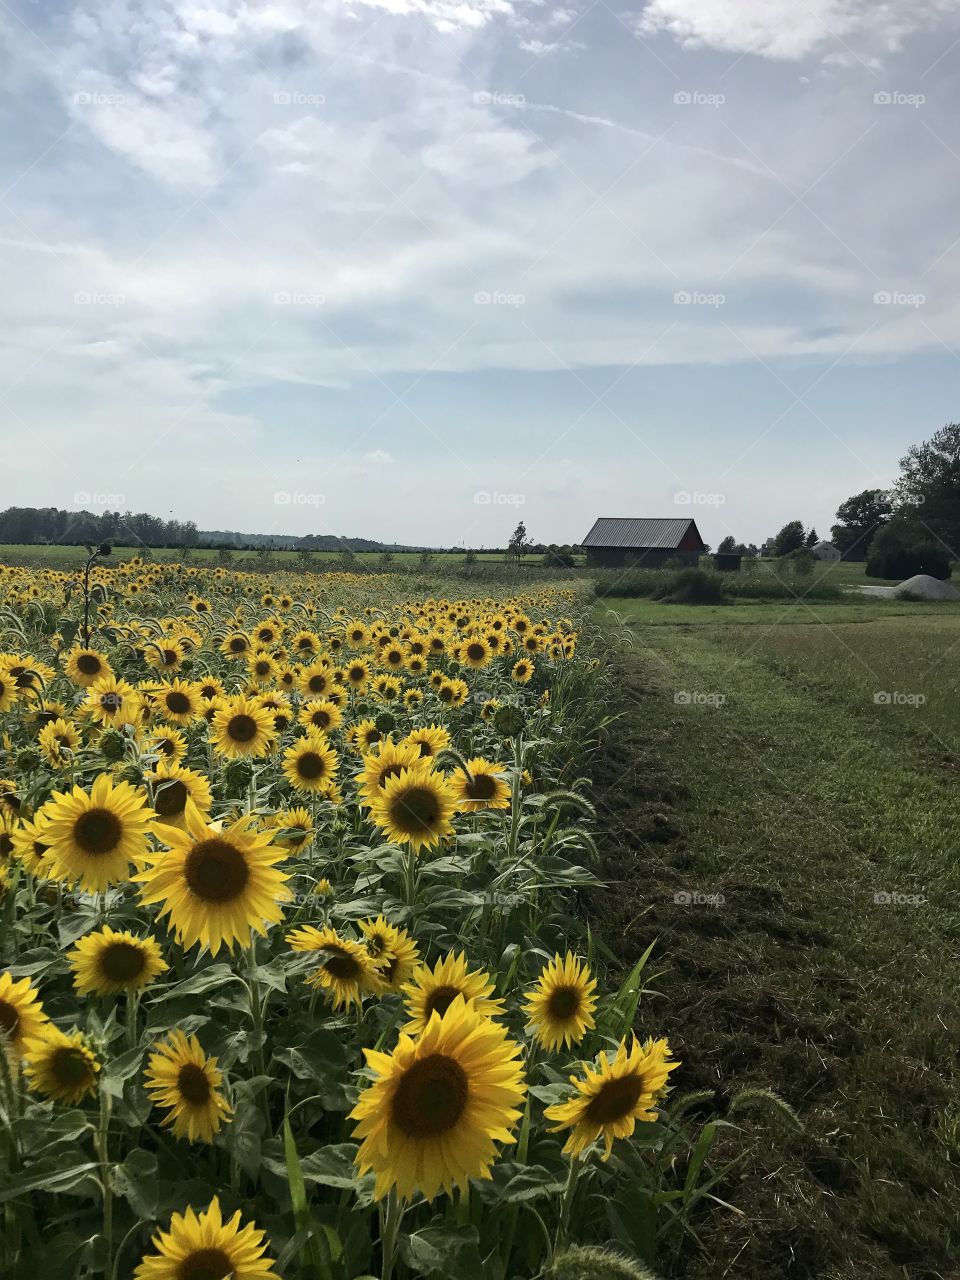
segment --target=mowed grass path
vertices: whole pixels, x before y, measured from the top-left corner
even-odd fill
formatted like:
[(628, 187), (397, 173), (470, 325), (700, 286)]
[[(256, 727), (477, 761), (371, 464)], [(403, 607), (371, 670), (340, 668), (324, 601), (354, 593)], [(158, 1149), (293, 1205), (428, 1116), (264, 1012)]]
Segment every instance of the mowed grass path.
[[(957, 987), (960, 922), (960, 705), (957, 698), (960, 610), (914, 605), (889, 614), (836, 607), (832, 619), (790, 616), (774, 606), (727, 607), (721, 619), (626, 627), (634, 645), (615, 656), (624, 714), (615, 726), (599, 800), (609, 829), (606, 873), (612, 884), (600, 902), (605, 928), (627, 961), (656, 936), (661, 1000), (647, 1001), (643, 1032), (670, 1036), (685, 1064), (678, 1088), (718, 1088), (720, 1098), (746, 1084), (773, 1088), (801, 1113), (807, 1132), (797, 1139), (759, 1122), (748, 1156), (728, 1177), (720, 1194), (746, 1215), (722, 1214), (703, 1224), (703, 1251), (688, 1250), (676, 1263), (685, 1277), (850, 1277), (921, 1280), (952, 1276), (960, 1250), (960, 1016)], [(876, 703), (876, 693), (926, 696), (924, 703)], [(637, 619), (650, 610), (632, 601), (622, 612)]]

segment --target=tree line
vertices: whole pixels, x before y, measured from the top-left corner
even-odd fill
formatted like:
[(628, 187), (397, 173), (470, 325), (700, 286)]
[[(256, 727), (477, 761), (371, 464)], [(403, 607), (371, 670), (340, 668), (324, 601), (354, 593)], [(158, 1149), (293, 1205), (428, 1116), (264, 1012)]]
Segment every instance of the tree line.
[[(960, 559), (960, 423), (948, 423), (929, 439), (911, 447), (900, 461), (900, 472), (890, 489), (868, 488), (848, 498), (837, 508), (837, 521), (831, 528), (831, 540), (843, 559), (866, 561), (867, 575), (885, 578), (905, 578), (921, 572), (944, 579), (950, 576), (951, 561)], [(820, 540), (815, 528), (806, 529), (800, 519), (789, 520), (764, 546), (765, 553), (778, 557), (796, 556), (811, 552)], [(759, 548), (746, 546), (727, 536), (717, 550), (759, 555)]]
[(107, 511), (95, 514), (85, 510), (75, 511), (53, 508), (11, 507), (0, 513), (0, 542), (18, 544), (97, 545), (108, 542), (124, 545), (143, 545), (153, 547), (181, 547), (198, 545), (199, 535), (196, 524), (192, 521), (164, 520), (146, 513)]

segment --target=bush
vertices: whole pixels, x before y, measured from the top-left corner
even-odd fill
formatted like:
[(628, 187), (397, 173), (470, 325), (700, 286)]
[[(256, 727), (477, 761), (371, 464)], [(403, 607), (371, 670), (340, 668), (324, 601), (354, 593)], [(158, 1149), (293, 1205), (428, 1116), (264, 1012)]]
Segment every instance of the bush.
[(726, 597), (725, 581), (719, 574), (696, 568), (686, 568), (670, 576), (665, 584), (665, 590), (653, 596), (668, 603), (691, 604), (718, 604), (723, 602)]
[(574, 555), (566, 549), (551, 544), (546, 550), (542, 559), (543, 566), (550, 568), (572, 568), (576, 565)]
[(866, 570), (868, 576), (901, 581), (918, 574), (925, 574), (941, 580), (947, 580), (951, 574), (951, 564), (949, 556), (942, 548), (927, 537), (922, 536), (926, 532), (913, 526), (893, 521), (879, 532), (871, 544)]

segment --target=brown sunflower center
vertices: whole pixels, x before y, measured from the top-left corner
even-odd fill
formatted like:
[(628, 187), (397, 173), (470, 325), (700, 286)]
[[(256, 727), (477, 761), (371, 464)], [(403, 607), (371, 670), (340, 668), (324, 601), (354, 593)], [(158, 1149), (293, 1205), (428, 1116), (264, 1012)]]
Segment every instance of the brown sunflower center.
[(465, 994), (455, 986), (440, 986), (430, 992), (425, 1002), (425, 1020), (429, 1020), (432, 1013), (436, 1012), (442, 1017), (456, 997)]
[(437, 1053), (418, 1061), (404, 1073), (393, 1100), (392, 1119), (399, 1129), (407, 1136), (420, 1138), (429, 1137), (449, 1131), (457, 1124), (467, 1104), (469, 1090), (467, 1077), (459, 1063), (445, 1055)]
[(231, 652), (238, 653), (243, 652), (248, 647), (248, 643), (246, 639), (242, 637), (233, 637), (229, 642), (229, 647)]
[(331, 720), (331, 716), (328, 710), (324, 709), (317, 709), (310, 715), (311, 723), (318, 728), (325, 729), (329, 727)]
[(8, 859), (12, 853), (14, 846), (13, 841), (9, 834), (5, 832), (0, 832), (0, 859)]
[(227, 840), (212, 838), (200, 842), (192, 849), (186, 860), (184, 873), (188, 887), (199, 897), (209, 902), (225, 902), (240, 897), (247, 884), (250, 873), (247, 863), (241, 851)]
[(439, 807), (437, 798), (433, 791), (426, 788), (412, 788), (401, 795), (394, 809), (394, 816), (397, 823), (404, 830), (413, 834), (428, 833), (434, 830), (439, 814)]
[(467, 646), (467, 655), (470, 660), (475, 661), (481, 660), (485, 657), (486, 653), (485, 647), (481, 644), (477, 643), (473, 643)]
[(234, 742), (245, 743), (252, 741), (257, 735), (257, 723), (253, 717), (244, 713), (240, 713), (231, 717), (226, 727), (227, 736)]
[(644, 1090), (644, 1082), (641, 1076), (631, 1075), (605, 1082), (586, 1108), (586, 1117), (594, 1123), (603, 1124), (612, 1123), (625, 1117), (631, 1113)]
[(578, 1011), (580, 1007), (580, 993), (575, 987), (558, 987), (551, 994), (548, 1001), (548, 1009), (551, 1016), (556, 1019), (564, 1020), (572, 1018)]
[(308, 682), (308, 689), (314, 693), (321, 693), (325, 691), (328, 682), (326, 676), (317, 674), (311, 677)]
[(86, 676), (94, 675), (100, 672), (102, 664), (96, 656), (91, 654), (81, 654), (77, 659), (76, 665), (79, 672)]
[(211, 1087), (210, 1082), (203, 1068), (195, 1063), (190, 1062), (184, 1064), (179, 1071), (177, 1083), (179, 1093), (190, 1105), (201, 1106), (208, 1102), (211, 1094)]
[(475, 773), (472, 783), (468, 783), (467, 789), (471, 800), (488, 800), (494, 797), (496, 793), (496, 780), (492, 775), (481, 773)]
[(315, 780), (323, 777), (326, 771), (326, 763), (322, 755), (314, 751), (306, 751), (297, 760), (297, 772), (300, 777), (309, 781)]
[(362, 966), (357, 958), (344, 951), (333, 951), (327, 959), (325, 965), (326, 970), (335, 978), (348, 981), (356, 980), (362, 975)]
[(175, 649), (167, 648), (162, 651), (162, 657), (163, 665), (168, 666), (175, 666), (179, 661), (179, 654)]
[(205, 1248), (193, 1251), (177, 1265), (174, 1275), (176, 1280), (222, 1280), (235, 1271), (233, 1260), (222, 1250), (217, 1248)]
[(131, 943), (123, 941), (110, 944), (101, 954), (99, 963), (103, 976), (112, 982), (123, 983), (132, 982), (142, 974), (146, 963), (146, 958), (142, 949)]
[(114, 850), (122, 837), (123, 827), (118, 817), (108, 809), (92, 808), (83, 813), (76, 822), (74, 828), (74, 839), (83, 852), (90, 855), (103, 855)]
[(11, 1039), (15, 1038), (20, 1022), (20, 1016), (16, 1006), (6, 1001), (0, 999), (0, 1031)]
[(175, 816), (184, 812), (186, 801), (189, 796), (189, 792), (185, 784), (181, 780), (177, 779), (166, 783), (156, 791), (154, 809), (160, 816), (167, 817)]
[(70, 1089), (79, 1087), (86, 1084), (91, 1080), (92, 1072), (91, 1066), (85, 1054), (77, 1046), (57, 1048), (50, 1061), (50, 1071), (59, 1086)]
[(379, 785), (381, 788), (385, 787), (387, 782), (390, 778), (398, 775), (406, 766), (401, 763), (392, 763), (383, 767), (380, 773), (379, 780)]
[(190, 699), (183, 693), (177, 690), (167, 693), (165, 701), (167, 709), (173, 714), (182, 715), (189, 713), (191, 709)]

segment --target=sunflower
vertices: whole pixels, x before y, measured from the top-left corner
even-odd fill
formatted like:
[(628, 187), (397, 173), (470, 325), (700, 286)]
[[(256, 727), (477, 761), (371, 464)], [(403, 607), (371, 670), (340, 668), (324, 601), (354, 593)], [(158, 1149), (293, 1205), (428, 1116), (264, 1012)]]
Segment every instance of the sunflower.
[(657, 1119), (656, 1102), (666, 1091), (668, 1075), (681, 1064), (670, 1059), (670, 1051), (666, 1040), (647, 1040), (642, 1046), (635, 1036), (628, 1052), (626, 1039), (621, 1042), (614, 1056), (604, 1052), (597, 1056), (593, 1067), (583, 1063), (584, 1077), (570, 1076), (576, 1092), (568, 1101), (547, 1107), (544, 1113), (546, 1118), (556, 1122), (550, 1131), (572, 1130), (563, 1149), (565, 1154), (577, 1156), (602, 1135), (606, 1147), (604, 1159), (609, 1157), (614, 1139), (631, 1137), (637, 1121), (649, 1122)]
[(189, 1038), (181, 1031), (175, 1028), (165, 1042), (155, 1043), (145, 1071), (145, 1088), (155, 1104), (168, 1110), (163, 1123), (171, 1126), (175, 1137), (210, 1143), (219, 1131), (223, 1121), (232, 1115), (232, 1109), (223, 1094), (219, 1091), (223, 1078), (215, 1057), (207, 1057), (195, 1035)]
[(90, 714), (94, 721), (105, 726), (119, 727), (127, 723), (136, 723), (139, 717), (141, 704), (141, 697), (128, 682), (117, 678), (111, 674), (100, 678), (87, 689), (86, 698), (80, 709)]
[(173, 1213), (169, 1231), (158, 1231), (152, 1242), (157, 1253), (143, 1258), (134, 1273), (133, 1280), (217, 1280), (228, 1276), (235, 1280), (277, 1280), (272, 1261), (265, 1257), (264, 1232), (251, 1223), (241, 1226), (241, 1216), (238, 1210), (228, 1222), (223, 1222), (218, 1198), (214, 1197), (208, 1209), (198, 1215), (189, 1207), (184, 1215)]
[(142, 751), (143, 755), (153, 755), (157, 757), (158, 761), (170, 765), (179, 765), (187, 754), (188, 744), (186, 739), (180, 730), (173, 728), (164, 728), (160, 727), (149, 733), (143, 741)]
[(533, 675), (534, 671), (534, 664), (529, 659), (521, 658), (514, 665), (511, 671), (511, 677), (513, 681), (519, 684), (525, 684), (529, 682)]
[(16, 981), (5, 971), (0, 976), (0, 1046), (5, 1046), (14, 1056), (19, 1057), (24, 1053), (27, 1042), (42, 1034), (49, 1020), (39, 1000), (39, 994), (28, 977)]
[(227, 634), (220, 645), (220, 650), (228, 659), (235, 660), (244, 658), (253, 646), (248, 636), (241, 631), (234, 631)]
[(267, 754), (273, 742), (274, 728), (272, 713), (255, 701), (241, 696), (228, 701), (226, 706), (218, 709), (213, 718), (211, 726), (211, 738), (214, 750), (219, 754), (231, 759), (243, 757), (261, 757)]
[(188, 651), (191, 646), (188, 639), (183, 636), (169, 636), (158, 642), (148, 642), (145, 646), (144, 658), (147, 663), (154, 668), (171, 671), (175, 671), (179, 669)]
[(46, 815), (39, 810), (32, 820), (22, 819), (20, 825), (12, 834), (13, 855), (30, 874), (38, 878), (47, 878), (51, 873), (53, 861), (50, 855), (50, 847), (45, 837), (47, 822)]
[(295, 852), (300, 852), (311, 844), (316, 834), (313, 820), (309, 811), (301, 806), (279, 812), (274, 819), (277, 842)]
[(299, 677), (299, 689), (308, 698), (321, 698), (329, 689), (332, 682), (330, 666), (326, 659), (320, 659), (303, 668)]
[(459, 707), (463, 705), (469, 695), (469, 689), (465, 681), (458, 678), (453, 680), (445, 679), (436, 691), (436, 695), (443, 704), (453, 707)]
[(459, 658), (462, 664), (474, 670), (480, 670), (488, 665), (492, 657), (492, 650), (486, 639), (481, 636), (475, 636), (461, 643), (459, 651)]
[(459, 769), (451, 776), (451, 783), (457, 802), (458, 812), (472, 812), (487, 809), (507, 809), (511, 800), (511, 788), (502, 776), (505, 766), (477, 757), (467, 761), (469, 774)]
[(0, 664), (0, 713), (5, 713), (12, 707), (19, 697), (19, 692), (14, 679), (4, 665)]
[(187, 801), (191, 800), (200, 812), (209, 813), (212, 803), (212, 794), (209, 781), (204, 775), (197, 771), (166, 760), (160, 760), (152, 771), (145, 775), (145, 779), (151, 786), (153, 797), (153, 807), (159, 819), (167, 824), (183, 827)]
[(355, 753), (362, 755), (382, 739), (383, 735), (376, 725), (375, 721), (370, 718), (355, 722), (346, 732), (346, 738)]
[(348, 623), (346, 629), (346, 637), (347, 643), (351, 648), (359, 650), (367, 647), (370, 642), (370, 631), (361, 620), (355, 620)]
[(451, 952), (438, 961), (432, 970), (425, 964), (419, 965), (403, 990), (409, 1020), (402, 1029), (407, 1035), (417, 1035), (425, 1029), (433, 1013), (443, 1014), (457, 997), (463, 998), (469, 1006), (489, 1019), (503, 1015), (503, 1000), (490, 997), (495, 988), (488, 974), (480, 970), (469, 971), (465, 953), (455, 954)]
[(105, 655), (95, 649), (76, 646), (67, 655), (65, 669), (67, 676), (76, 684), (84, 688), (88, 688), (101, 678), (113, 674), (112, 669)]
[(419, 947), (406, 931), (389, 923), (381, 914), (378, 918), (358, 921), (358, 926), (364, 936), (367, 949), (377, 967), (379, 979), (386, 989), (393, 992), (401, 991), (415, 970), (420, 957)]
[(322, 958), (319, 967), (310, 973), (305, 981), (326, 993), (335, 1009), (348, 1008), (353, 1004), (360, 1005), (363, 995), (381, 990), (374, 959), (365, 947), (350, 939), (344, 938), (330, 927), (319, 930), (312, 926), (304, 926), (287, 933), (286, 940), (294, 951), (316, 953)]
[(140, 990), (148, 985), (169, 967), (162, 959), (159, 944), (151, 937), (142, 939), (127, 931), (116, 932), (107, 924), (100, 929), (85, 935), (67, 955), (67, 960), (73, 971), (75, 988), (78, 994), (102, 996)]
[(435, 724), (412, 730), (403, 741), (416, 745), (422, 758), (435, 756), (442, 750), (450, 745), (450, 736), (446, 729)]
[(329, 699), (313, 699), (304, 704), (299, 713), (299, 721), (309, 729), (314, 729), (324, 733), (332, 731), (339, 727), (343, 718), (343, 714), (339, 707)]
[(286, 886), (287, 875), (276, 867), (285, 854), (271, 843), (271, 834), (250, 830), (255, 815), (244, 816), (225, 829), (208, 825), (194, 805), (188, 800), (183, 829), (162, 825), (156, 834), (171, 850), (149, 855), (147, 868), (135, 878), (144, 904), (161, 904), (160, 916), (169, 915), (170, 924), (181, 946), (188, 950), (198, 941), (215, 955), (222, 946), (249, 945), (252, 933), (266, 935), (268, 925), (280, 922), (283, 912), (280, 903), (292, 897)]
[(365, 1048), (367, 1065), (377, 1078), (361, 1095), (350, 1117), (358, 1122), (353, 1135), (362, 1141), (356, 1158), (360, 1174), (372, 1169), (376, 1175), (375, 1197), (381, 1199), (394, 1187), (401, 1198), (410, 1200), (418, 1189), (429, 1202), (441, 1191), (465, 1190), (471, 1177), (487, 1179), (497, 1154), (496, 1142), (511, 1143), (526, 1092), (518, 1062), (521, 1047), (508, 1039), (505, 1029), (491, 1022), (458, 998), (442, 1016), (435, 1015), (417, 1041), (402, 1033), (392, 1055)]
[(593, 993), (597, 985), (597, 981), (591, 978), (589, 968), (569, 951), (562, 960), (559, 954), (542, 969), (536, 988), (526, 997), (525, 1010), (538, 1042), (549, 1051), (578, 1044), (587, 1032), (595, 1027), (593, 1015), (597, 1002)]
[(411, 845), (414, 850), (435, 845), (442, 839), (453, 834), (452, 816), (455, 811), (456, 801), (447, 777), (433, 770), (428, 760), (389, 778), (376, 796), (371, 808), (371, 819), (393, 843)]
[(364, 658), (354, 658), (347, 663), (344, 669), (345, 682), (356, 690), (361, 691), (368, 685), (371, 675), (370, 663)]
[(339, 757), (321, 733), (309, 733), (296, 741), (284, 752), (282, 766), (284, 775), (295, 790), (309, 793), (326, 791), (335, 778)]
[(54, 768), (62, 768), (70, 762), (70, 757), (79, 749), (81, 742), (80, 733), (72, 722), (62, 718), (57, 718), (44, 725), (39, 734), (37, 741), (40, 752), (47, 763)]
[(202, 699), (196, 685), (176, 677), (171, 683), (159, 685), (156, 694), (156, 700), (161, 716), (167, 721), (175, 725), (184, 726), (199, 718), (202, 713)]
[(27, 1082), (32, 1089), (56, 1100), (75, 1106), (95, 1090), (100, 1064), (81, 1032), (76, 1029), (68, 1035), (51, 1024), (47, 1024), (36, 1037), (29, 1040), (25, 1045), (26, 1072)]
[(131, 864), (140, 865), (147, 854), (147, 836), (153, 833), (155, 814), (146, 804), (142, 793), (124, 781), (114, 784), (109, 774), (103, 773), (94, 782), (89, 794), (76, 785), (71, 792), (54, 792), (42, 810), (45, 821), (44, 839), (49, 844), (52, 861), (52, 873), (56, 878), (78, 883), (86, 891), (99, 892), (128, 878)]
[(267, 652), (263, 650), (259, 650), (247, 656), (247, 666), (250, 679), (256, 686), (265, 687), (275, 680), (278, 670), (278, 665), (275, 659)]
[(402, 770), (415, 768), (421, 761), (420, 748), (409, 742), (396, 744), (388, 740), (381, 743), (377, 751), (368, 753), (363, 756), (364, 768), (357, 777), (357, 781), (362, 802), (369, 806), (373, 804), (390, 778), (398, 776)]
[(220, 698), (225, 695), (225, 691), (223, 683), (220, 679), (210, 676), (205, 676), (198, 680), (195, 687), (201, 699), (205, 702), (209, 702), (216, 698)]

